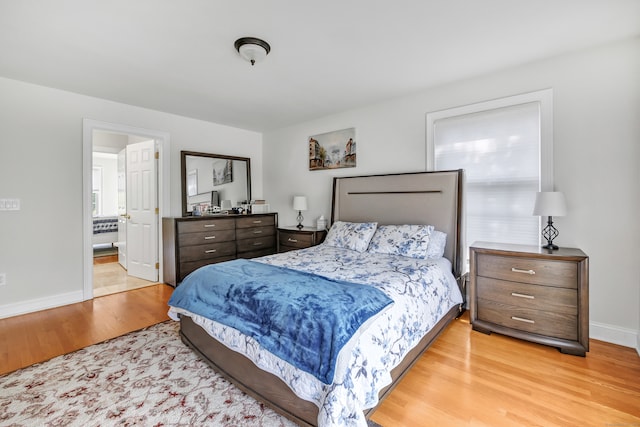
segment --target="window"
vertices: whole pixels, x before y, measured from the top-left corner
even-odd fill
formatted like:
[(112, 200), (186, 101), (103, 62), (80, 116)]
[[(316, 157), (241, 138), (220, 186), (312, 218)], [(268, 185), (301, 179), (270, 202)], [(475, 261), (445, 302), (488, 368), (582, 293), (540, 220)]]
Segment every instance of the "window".
[(552, 188), (552, 132), (551, 89), (538, 92), (427, 114), (427, 164), (429, 170), (464, 169), (466, 182), (464, 206), (465, 212), (464, 255), (468, 257), (468, 246), (476, 241), (482, 241), (538, 245), (540, 241), (540, 218), (532, 215), (536, 191)]

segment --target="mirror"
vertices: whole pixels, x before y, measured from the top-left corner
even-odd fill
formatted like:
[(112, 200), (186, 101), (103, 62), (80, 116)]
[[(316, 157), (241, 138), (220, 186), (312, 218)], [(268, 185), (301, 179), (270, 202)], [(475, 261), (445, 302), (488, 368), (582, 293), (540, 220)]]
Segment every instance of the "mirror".
[(182, 216), (204, 215), (220, 211), (226, 211), (231, 208), (246, 208), (251, 199), (250, 185), (251, 187), (250, 158), (186, 151), (181, 151), (182, 210)]

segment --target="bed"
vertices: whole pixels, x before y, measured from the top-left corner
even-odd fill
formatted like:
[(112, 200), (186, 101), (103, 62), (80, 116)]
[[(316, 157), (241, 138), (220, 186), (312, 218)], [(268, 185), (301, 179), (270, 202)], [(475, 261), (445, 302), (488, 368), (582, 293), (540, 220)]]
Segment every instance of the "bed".
[(112, 245), (118, 241), (118, 217), (93, 217), (93, 228), (92, 245), (98, 245), (110, 244)]
[[(302, 426), (366, 426), (366, 420), (434, 340), (462, 312), (464, 291), (460, 280), (461, 262), (460, 251), (461, 207), (463, 175), (458, 171), (449, 171), (333, 178), (332, 226), (325, 242), (315, 247), (273, 255), (225, 266), (206, 266), (193, 273), (177, 288), (170, 302), (169, 316), (180, 321), (181, 339), (213, 367), (246, 392)], [(287, 349), (267, 337), (245, 334), (226, 324), (236, 314), (228, 314), (228, 319), (212, 319), (200, 314), (197, 308), (183, 306), (182, 301), (191, 298), (179, 296), (181, 287), (199, 289), (195, 282), (209, 280), (204, 269), (211, 269), (215, 277), (227, 275), (228, 270), (244, 270), (249, 267), (257, 269), (245, 279), (250, 282), (252, 276), (279, 280), (278, 275), (264, 274), (261, 269), (277, 269), (278, 274), (297, 274), (312, 276), (310, 280), (325, 280), (374, 289), (376, 297), (382, 292), (392, 302), (387, 304), (366, 293), (362, 297), (373, 313), (354, 326), (354, 336), (346, 335), (340, 351), (317, 365), (326, 369), (321, 373), (308, 366), (298, 366)], [(405, 235), (408, 229), (412, 236), (427, 232), (428, 239), (413, 239), (409, 249), (396, 243), (399, 235)], [(424, 242), (434, 243), (436, 234), (439, 238), (440, 256), (423, 257)], [(339, 230), (360, 227), (359, 238), (344, 241)], [(348, 310), (351, 318), (361, 311), (359, 304)], [(375, 223), (373, 234), (361, 232)], [(236, 301), (231, 299), (220, 305), (236, 306)], [(318, 289), (332, 288), (327, 283), (320, 282)], [(316, 313), (315, 304), (313, 310), (295, 310), (296, 314), (303, 312)], [(201, 310), (214, 310), (215, 301)], [(312, 337), (315, 330), (300, 328)], [(414, 249), (419, 256), (408, 256)], [(338, 307), (341, 296), (332, 304)], [(334, 315), (321, 313), (323, 318)], [(316, 330), (326, 330), (324, 324)]]

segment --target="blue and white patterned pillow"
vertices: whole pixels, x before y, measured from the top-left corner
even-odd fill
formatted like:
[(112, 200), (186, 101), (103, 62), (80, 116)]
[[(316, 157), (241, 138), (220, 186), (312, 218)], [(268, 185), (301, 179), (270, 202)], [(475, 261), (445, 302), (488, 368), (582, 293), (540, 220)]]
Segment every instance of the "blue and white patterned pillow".
[(446, 245), (447, 234), (443, 232), (434, 229), (431, 233), (426, 256), (427, 259), (443, 258)]
[(375, 253), (397, 255), (413, 258), (423, 259), (427, 257), (428, 247), (431, 233), (435, 228), (430, 225), (386, 225), (388, 226), (379, 226), (369, 246), (369, 253)]
[(377, 222), (357, 223), (345, 222), (341, 221), (337, 221), (331, 226), (324, 243), (330, 246), (354, 250), (360, 252), (366, 251), (377, 227)]

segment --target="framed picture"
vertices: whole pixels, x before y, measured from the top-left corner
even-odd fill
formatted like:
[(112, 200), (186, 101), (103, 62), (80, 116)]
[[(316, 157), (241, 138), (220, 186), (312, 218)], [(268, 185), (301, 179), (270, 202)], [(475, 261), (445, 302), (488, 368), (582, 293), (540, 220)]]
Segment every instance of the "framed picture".
[(232, 160), (230, 159), (219, 159), (213, 162), (213, 185), (216, 186), (232, 182), (233, 181)]
[(196, 169), (189, 171), (187, 174), (187, 195), (190, 196), (194, 196), (198, 194), (197, 183), (197, 169)]
[(343, 168), (352, 167), (356, 167), (356, 147), (355, 128), (350, 128), (311, 136), (308, 138), (309, 149), (309, 170), (317, 170)]

